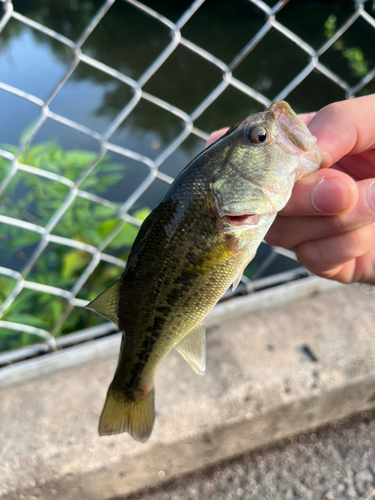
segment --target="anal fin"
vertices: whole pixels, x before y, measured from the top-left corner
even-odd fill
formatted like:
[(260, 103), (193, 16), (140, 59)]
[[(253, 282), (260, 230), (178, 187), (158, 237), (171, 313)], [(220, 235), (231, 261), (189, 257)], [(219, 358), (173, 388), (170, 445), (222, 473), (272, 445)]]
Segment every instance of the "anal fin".
[(203, 324), (199, 324), (186, 335), (175, 347), (178, 352), (193, 369), (197, 373), (202, 375), (205, 373), (206, 365), (206, 351), (205, 330)]

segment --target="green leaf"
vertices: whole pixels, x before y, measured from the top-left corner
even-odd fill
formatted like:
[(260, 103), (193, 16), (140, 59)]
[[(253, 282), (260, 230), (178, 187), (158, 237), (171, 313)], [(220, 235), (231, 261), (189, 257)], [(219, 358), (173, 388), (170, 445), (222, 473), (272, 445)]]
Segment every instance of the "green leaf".
[(78, 270), (82, 268), (88, 264), (90, 259), (88, 253), (77, 249), (75, 249), (63, 255), (62, 276), (64, 278), (69, 278), (73, 276), (76, 272)]
[(76, 150), (72, 150), (65, 153), (65, 162), (69, 162), (69, 163), (78, 165), (79, 166), (84, 166), (88, 165), (94, 161), (97, 156), (97, 153), (92, 152), (88, 151)]
[(111, 186), (117, 183), (123, 178), (123, 174), (110, 173), (112, 174), (108, 174), (105, 176), (101, 177), (100, 182), (100, 184), (96, 187), (98, 188), (102, 191), (109, 186)]
[(52, 300), (49, 305), (49, 311), (50, 316), (49, 320), (50, 324), (54, 324), (53, 325), (57, 323), (61, 317), (63, 313), (63, 306), (61, 302), (61, 301), (56, 300)]
[(117, 216), (116, 212), (113, 209), (101, 204), (95, 204), (94, 208), (93, 209), (94, 217), (104, 219), (113, 219), (113, 217)]
[(33, 326), (39, 328), (48, 328), (48, 324), (42, 320), (40, 316), (35, 316), (29, 313), (18, 313), (16, 314), (12, 314), (6, 315), (6, 320), (12, 322), (25, 324), (29, 326)]
[(110, 243), (108, 246), (110, 248), (116, 249), (124, 247), (128, 247), (132, 246), (136, 237), (138, 233), (138, 228), (130, 224), (126, 224), (124, 227), (116, 236)]
[(0, 276), (0, 304), (4, 303), (3, 302), (7, 297), (13, 290), (16, 284), (16, 280), (4, 276)]
[(148, 216), (151, 212), (151, 211), (148, 207), (144, 207), (146, 208), (139, 209), (134, 212), (133, 216), (143, 222)]
[(41, 235), (32, 231), (27, 231), (26, 229), (23, 234), (19, 232), (17, 232), (16, 238), (15, 240), (11, 240), (10, 245), (10, 247), (13, 251), (19, 249), (37, 244), (40, 241)]
[(98, 228), (99, 233), (103, 240), (119, 223), (119, 221), (117, 218), (116, 220), (112, 219), (111, 220), (107, 220), (102, 223)]
[(100, 234), (99, 231), (92, 229), (83, 229), (81, 234), (85, 242), (87, 242), (92, 245), (97, 246), (101, 243), (102, 239), (103, 239)]
[(35, 125), (36, 122), (32, 122), (29, 126), (28, 125), (22, 133), (19, 140), (20, 145), (22, 145), (25, 143), (29, 136), (32, 130), (34, 129)]

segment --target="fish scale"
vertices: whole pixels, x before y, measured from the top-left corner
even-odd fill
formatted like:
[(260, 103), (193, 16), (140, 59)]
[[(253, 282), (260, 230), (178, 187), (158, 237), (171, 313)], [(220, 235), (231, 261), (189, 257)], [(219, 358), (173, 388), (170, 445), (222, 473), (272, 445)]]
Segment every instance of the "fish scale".
[[(139, 380), (140, 384), (147, 384), (154, 367), (161, 358), (160, 353), (166, 353), (207, 314), (227, 288), (227, 272), (224, 267), (211, 277), (208, 268), (203, 274), (191, 263), (197, 261), (214, 247), (221, 244), (222, 240), (214, 224), (214, 219), (207, 201), (206, 191), (209, 188), (198, 165), (188, 181), (177, 188), (172, 197), (167, 192), (167, 201), (160, 203), (153, 216), (152, 227), (148, 231), (147, 240), (143, 241), (141, 231), (139, 239), (143, 249), (138, 248), (138, 238), (134, 244), (134, 255), (138, 255), (135, 263), (131, 257), (122, 279), (121, 300), (130, 306), (119, 313), (119, 327), (132, 339), (138, 339), (128, 346), (129, 359), (125, 358), (117, 377), (124, 381), (133, 371), (134, 358), (138, 359), (144, 345), (144, 341), (138, 334), (141, 328), (145, 328), (145, 316), (141, 312), (147, 308), (154, 313), (150, 335), (155, 337), (154, 350), (148, 352), (148, 364), (142, 372), (143, 380)], [(148, 256), (155, 252), (155, 248), (165, 248), (162, 264), (157, 259), (152, 267)], [(132, 275), (140, 266), (143, 272), (138, 272), (137, 280), (141, 280), (141, 288), (135, 288), (135, 282)], [(191, 232), (196, 230), (197, 224), (201, 226), (202, 232), (196, 236), (192, 246)], [(167, 231), (163, 231), (164, 226), (169, 227), (173, 226), (173, 236), (169, 236)], [(153, 288), (145, 279), (149, 274), (153, 275)], [(230, 266), (229, 272), (236, 274), (236, 269)], [(180, 212), (184, 212), (182, 218), (178, 217)], [(176, 198), (178, 203), (173, 203)]]
[(265, 112), (251, 115), (230, 129), (225, 135), (195, 158), (178, 176), (163, 198), (142, 225), (133, 246), (124, 272), (114, 285), (87, 306), (113, 321), (123, 333), (118, 365), (107, 395), (99, 426), (100, 435), (128, 432), (137, 440), (145, 442), (151, 433), (154, 420), (154, 373), (165, 355), (174, 347), (199, 374), (205, 370), (205, 339), (202, 321), (231, 284), (237, 284), (245, 267), (251, 260), (279, 210), (287, 203), (296, 179), (317, 169), (321, 161), (315, 139), (286, 103), (280, 101), (270, 106)]

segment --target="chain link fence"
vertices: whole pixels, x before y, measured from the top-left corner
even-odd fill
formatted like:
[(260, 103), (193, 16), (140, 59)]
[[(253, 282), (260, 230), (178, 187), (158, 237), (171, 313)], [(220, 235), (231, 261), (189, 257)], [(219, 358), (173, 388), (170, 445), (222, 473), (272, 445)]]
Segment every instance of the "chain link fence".
[[(105, 0), (77, 38), (72, 39), (17, 11), (17, 1), (1, 0), (0, 39), (9, 24), (16, 21), (43, 35), (71, 55), (66, 70), (47, 97), (43, 99), (16, 86), (0, 81), (0, 90), (30, 103), (38, 109), (38, 116), (26, 129), (19, 148), (0, 147), (0, 158), (4, 164), (0, 193), (3, 199), (19, 174), (64, 187), (64, 195), (47, 209), (43, 224), (13, 207), (0, 210), (0, 236), (2, 242), (32, 234), (35, 238), (23, 265), (18, 269), (0, 262), (0, 277), (7, 286), (3, 288), (3, 300), (0, 307), (0, 337), (6, 338), (20, 332), (29, 335), (34, 339), (30, 346), (0, 355), (0, 365), (115, 331), (113, 325), (103, 323), (70, 335), (59, 337), (73, 310), (81, 308), (92, 298), (82, 293), (86, 284), (102, 264), (114, 269), (112, 282), (125, 265), (125, 259), (111, 250), (111, 243), (121, 234), (125, 227), (135, 233), (141, 222), (134, 209), (153, 184), (158, 182), (167, 187), (174, 179), (162, 168), (187, 139), (199, 139), (201, 148), (211, 129), (197, 126), (200, 117), (229, 89), (238, 90), (245, 101), (249, 99), (261, 110), (275, 100), (286, 99), (313, 74), (319, 74), (348, 98), (364, 93), (374, 83), (375, 69), (359, 49), (346, 46), (341, 37), (359, 22), (375, 37), (374, 3), (370, 1), (351, 1), (351, 12), (340, 25), (333, 15), (325, 23), (325, 41), (315, 48), (304, 40), (302, 27), (301, 36), (292, 31), (278, 17), (286, 8), (293, 9), (294, 1), (283, 0), (271, 5), (260, 0), (248, 0), (248, 4), (263, 18), (261, 26), (228, 64), (222, 60), (184, 36), (184, 30), (209, 0), (194, 0), (176, 21), (172, 21), (145, 3), (135, 0)], [(121, 1), (129, 5), (145, 18), (153, 20), (169, 32), (169, 41), (138, 78), (134, 78), (91, 55), (83, 46), (112, 8)], [(52, 111), (54, 102), (68, 85), (69, 78), (82, 62), (105, 79), (109, 77), (122, 84), (131, 94), (130, 98), (102, 132), (71, 119), (62, 112)], [(221, 74), (216, 85), (190, 113), (147, 90), (147, 84), (165, 65), (180, 46), (208, 64)], [(268, 96), (236, 75), (240, 67), (272, 32), (293, 45), (292, 50), (303, 51), (307, 62), (289, 82), (274, 96)], [(87, 137), (96, 144), (97, 153), (93, 154), (75, 177), (32, 158), (28, 152), (39, 131), (47, 122), (62, 124), (76, 134)], [(113, 140), (119, 128), (130, 119), (142, 103), (149, 103), (178, 120), (177, 132), (155, 156), (142, 154)], [(99, 170), (108, 153), (137, 164), (146, 174), (121, 204), (84, 188)], [(103, 207), (104, 213), (112, 216), (113, 221), (102, 234), (101, 241), (72, 237), (55, 230), (73, 207), (77, 200), (84, 200), (96, 207)], [(265, 276), (265, 272), (280, 255), (293, 260), (295, 255), (286, 249), (268, 247), (266, 251), (260, 251), (261, 258), (250, 279), (245, 276), (237, 293), (248, 293), (269, 286), (308, 275), (307, 271), (296, 264), (290, 269)], [(78, 251), (85, 255), (72, 286), (64, 286), (39, 279), (40, 274), (33, 273), (50, 247), (68, 249), (63, 257), (67, 266)], [(28, 314), (10, 314), (16, 302), (29, 299), (25, 292), (36, 293), (51, 304), (62, 304), (58, 321), (45, 328), (35, 325)], [(351, 72), (356, 72), (355, 81), (348, 79), (325, 63), (324, 57), (332, 48), (336, 49), (333, 57), (344, 59)], [(307, 101), (307, 108), (296, 111), (311, 111), (314, 101)], [(211, 2), (211, 10), (216, 6)]]

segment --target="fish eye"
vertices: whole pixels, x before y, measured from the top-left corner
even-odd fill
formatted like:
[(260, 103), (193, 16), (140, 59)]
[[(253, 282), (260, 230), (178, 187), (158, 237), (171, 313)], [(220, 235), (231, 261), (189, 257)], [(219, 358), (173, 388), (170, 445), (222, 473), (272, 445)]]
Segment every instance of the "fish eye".
[(267, 128), (262, 125), (257, 125), (249, 128), (246, 132), (246, 134), (252, 144), (257, 145), (264, 145), (268, 143), (270, 135), (268, 130), (267, 129)]

